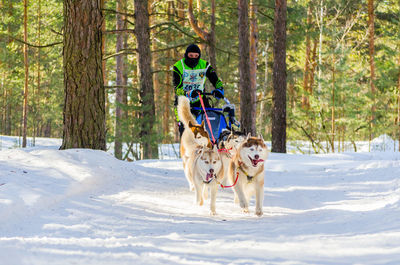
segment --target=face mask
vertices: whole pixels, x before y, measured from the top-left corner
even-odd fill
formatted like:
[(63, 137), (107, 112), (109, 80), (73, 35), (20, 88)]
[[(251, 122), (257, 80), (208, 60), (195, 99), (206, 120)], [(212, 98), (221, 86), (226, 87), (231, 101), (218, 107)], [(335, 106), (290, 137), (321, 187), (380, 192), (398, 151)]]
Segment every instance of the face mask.
[(185, 57), (185, 64), (190, 67), (193, 68), (198, 64), (200, 58), (199, 57), (197, 58), (191, 58)]

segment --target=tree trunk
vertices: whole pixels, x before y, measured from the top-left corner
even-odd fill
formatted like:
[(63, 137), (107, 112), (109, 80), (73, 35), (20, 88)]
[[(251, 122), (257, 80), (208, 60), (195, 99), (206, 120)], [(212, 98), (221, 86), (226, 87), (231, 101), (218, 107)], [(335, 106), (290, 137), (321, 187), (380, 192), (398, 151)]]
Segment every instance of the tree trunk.
[[(166, 87), (164, 96), (163, 117), (163, 134), (166, 140), (168, 137), (170, 129), (169, 123), (170, 115), (170, 107), (171, 105), (170, 100), (172, 87), (171, 86), (172, 83), (171, 78), (171, 74), (167, 74), (166, 77)], [(170, 1), (167, 7), (168, 21), (174, 21), (173, 13), (174, 11), (174, 3)], [(168, 59), (166, 63), (166, 70), (170, 70), (171, 68), (171, 62), (170, 58), (172, 57), (172, 53), (169, 49), (167, 52), (167, 57)], [(168, 36), (168, 40), (172, 43), (174, 42), (174, 35), (172, 34)]]
[(309, 75), (311, 60), (310, 61), (311, 55), (311, 46), (310, 35), (310, 31), (312, 20), (312, 16), (311, 3), (309, 2), (307, 11), (306, 38), (306, 46), (305, 63), (304, 70), (303, 85), (302, 106), (305, 109), (309, 109), (310, 105), (309, 100)]
[[(33, 141), (35, 145), (35, 138), (36, 136), (40, 136), (40, 124), (42, 123), (40, 114), (41, 112), (40, 107), (41, 91), (41, 68), (40, 70), (41, 64), (40, 65), (41, 56), (40, 49), (37, 49), (37, 82), (36, 93), (34, 93), (35, 109), (35, 114), (34, 123), (33, 130), (34, 128), (33, 137)], [(37, 36), (38, 40), (37, 45), (40, 46), (41, 44), (41, 0), (38, 0), (38, 10), (37, 14), (38, 34)]]
[[(102, 54), (104, 55), (106, 52), (106, 39), (105, 35), (106, 29), (106, 24), (107, 20), (105, 19), (103, 19), (102, 28)], [(107, 66), (106, 68), (107, 62), (103, 58), (102, 62), (102, 66), (103, 80), (104, 87), (108, 85), (107, 74)], [(110, 112), (110, 107), (108, 94), (108, 90), (106, 88), (105, 90), (105, 104), (106, 122), (107, 120), (107, 116)], [(106, 0), (101, 0), (101, 6), (105, 7)], [(110, 125), (106, 124), (106, 128)]]
[(274, 43), (273, 52), (274, 56), (273, 71), (273, 84), (274, 90), (272, 120), (272, 152), (286, 153), (286, 88), (287, 84), (286, 75), (286, 10), (287, 12), (286, 0), (275, 0), (274, 30)]
[[(5, 87), (5, 91), (6, 95), (5, 99), (7, 99), (5, 113), (5, 134), (7, 135), (11, 135), (12, 133), (12, 118), (13, 114), (12, 110), (11, 105), (8, 101), (9, 98), (10, 100), (13, 96), (13, 89), (7, 87), (7, 84)], [(8, 41), (8, 45), (10, 45), (13, 41), (14, 40), (10, 37), (12, 34), (11, 23), (8, 23), (7, 30), (8, 36), (9, 34)], [(13, 3), (12, 1), (8, 1), (8, 14), (10, 19), (13, 15)], [(8, 69), (12, 69), (11, 59), (10, 58), (6, 58)]]
[(309, 72), (309, 86), (308, 84), (309, 94), (312, 95), (313, 95), (313, 89), (315, 78), (315, 73), (317, 65), (316, 57), (316, 53), (318, 44), (318, 38), (314, 39), (312, 54), (311, 63), (311, 68)]
[(238, 30), (239, 34), (239, 53), (240, 57), (239, 62), (239, 73), (240, 77), (239, 81), (240, 97), (240, 103), (241, 123), (242, 129), (247, 133), (256, 134), (256, 122), (255, 124), (256, 110), (254, 109), (255, 103), (254, 93), (251, 89), (250, 70), (250, 59), (249, 28), (248, 5), (248, 0), (238, 0), (238, 22), (239, 26)]
[(102, 33), (101, 29), (103, 20), (101, 0), (80, 1), (74, 0), (64, 0), (64, 38), (63, 42), (64, 46), (63, 52), (64, 68), (64, 87), (65, 91), (64, 114), (63, 141), (61, 149), (78, 148), (86, 148), (106, 150), (105, 104), (105, 94), (102, 67)]
[(374, 40), (375, 36), (374, 31), (374, 0), (368, 0), (368, 17), (369, 39), (369, 53), (370, 75), (370, 85), (372, 101), (371, 113), (370, 126), (370, 141), (372, 140), (373, 136), (373, 126), (375, 118), (375, 108), (376, 110), (375, 101), (375, 95), (376, 91), (375, 84), (375, 68), (374, 57), (375, 53)]
[[(398, 75), (397, 92), (397, 114), (398, 138), (399, 143), (398, 150), (400, 153), (400, 70), (399, 71)], [(398, 64), (400, 69), (400, 56), (399, 57)]]
[(332, 63), (333, 63), (332, 68), (332, 88), (331, 95), (332, 99), (331, 114), (331, 147), (333, 154), (335, 151), (335, 80), (335, 70), (336, 72), (335, 63), (335, 57), (333, 54)]
[(265, 121), (265, 106), (267, 98), (268, 92), (268, 56), (269, 44), (268, 40), (265, 41), (264, 56), (265, 69), (264, 72), (264, 83), (263, 88), (261, 93), (260, 106), (260, 113), (258, 121), (260, 126), (264, 124), (265, 125), (264, 134), (266, 133), (267, 124)]
[(24, 60), (25, 74), (24, 93), (23, 114), (23, 131), (22, 136), (23, 138), (22, 147), (26, 147), (27, 143), (26, 137), (27, 131), (27, 123), (28, 101), (28, 89), (29, 71), (28, 54), (27, 37), (28, 39), (27, 24), (27, 1), (29, 0), (24, 0), (24, 42), (23, 48)]
[(320, 20), (319, 25), (320, 23), (319, 41), (318, 58), (318, 93), (320, 93), (322, 89), (321, 86), (321, 81), (322, 71), (321, 67), (322, 63), (322, 53), (323, 35), (323, 23), (324, 13), (323, 0), (321, 0), (320, 5)]
[(254, 128), (254, 132), (251, 133), (254, 135), (256, 134), (256, 120), (257, 106), (256, 104), (257, 96), (256, 92), (257, 88), (257, 53), (258, 39), (257, 10), (257, 4), (255, 0), (251, 0), (250, 7), (250, 64), (250, 91), (252, 94), (252, 102), (253, 106), (251, 108), (253, 118)]
[(149, 16), (148, 9), (148, 0), (135, 0), (135, 19), (136, 17), (135, 31), (137, 42), (137, 51), (139, 75), (140, 99), (141, 104), (140, 119), (141, 123), (139, 136), (141, 145), (141, 159), (158, 158), (158, 146), (156, 141), (155, 126), (156, 122), (155, 117), (155, 113), (154, 94), (152, 74), (151, 63), (150, 38)]
[[(124, 112), (122, 108), (123, 102), (123, 98), (125, 87), (123, 87), (124, 61), (124, 55), (120, 54), (116, 56), (116, 110), (115, 133), (115, 139), (114, 154), (117, 159), (122, 159), (122, 134), (123, 136), (122, 128)], [(124, 12), (125, 0), (117, 0), (117, 4), (116, 9), (118, 13), (116, 15), (116, 30), (123, 30), (125, 27), (124, 16), (119, 13)], [(118, 33), (116, 43), (116, 52), (117, 54), (124, 49), (124, 33)]]

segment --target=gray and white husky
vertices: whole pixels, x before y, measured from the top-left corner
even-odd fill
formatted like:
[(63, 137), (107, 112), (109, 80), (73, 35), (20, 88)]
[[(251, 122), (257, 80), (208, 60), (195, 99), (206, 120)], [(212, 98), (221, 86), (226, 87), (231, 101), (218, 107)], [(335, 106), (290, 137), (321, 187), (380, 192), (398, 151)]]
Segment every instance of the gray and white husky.
[(203, 205), (206, 198), (207, 200), (208, 193), (208, 189), (210, 189), (210, 214), (215, 216), (216, 212), (216, 197), (219, 184), (223, 181), (224, 174), (223, 173), (223, 167), (220, 155), (216, 146), (212, 147), (202, 146), (197, 146), (193, 152), (188, 158), (185, 164), (185, 175), (192, 177), (192, 182), (194, 185), (196, 200), (197, 205)]
[(240, 144), (230, 162), (227, 174), (231, 182), (237, 184), (233, 187), (235, 195), (235, 202), (239, 202), (243, 212), (248, 213), (249, 201), (252, 196), (255, 195), (256, 204), (255, 213), (258, 216), (263, 216), (264, 182), (264, 163), (267, 158), (268, 154), (267, 146), (266, 146), (262, 137), (251, 137), (248, 135), (246, 139)]

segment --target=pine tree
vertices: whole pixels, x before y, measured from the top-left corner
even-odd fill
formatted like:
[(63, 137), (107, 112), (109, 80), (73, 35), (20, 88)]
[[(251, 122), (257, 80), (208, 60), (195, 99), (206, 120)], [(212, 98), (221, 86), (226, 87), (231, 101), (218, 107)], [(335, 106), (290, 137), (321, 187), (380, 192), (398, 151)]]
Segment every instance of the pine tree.
[(273, 99), (274, 101), (272, 123), (272, 152), (286, 153), (286, 81), (286, 12), (287, 8), (286, 4), (286, 0), (275, 0), (274, 32), (274, 43), (273, 52), (274, 56), (273, 73), (273, 82), (274, 94)]
[(64, 84), (65, 88), (64, 119), (63, 141), (61, 149), (76, 148), (86, 148), (106, 150), (105, 109), (105, 95), (102, 68), (102, 35), (101, 28), (103, 19), (101, 1), (97, 0), (83, 1), (66, 0), (64, 3), (64, 50), (63, 54), (64, 62)]

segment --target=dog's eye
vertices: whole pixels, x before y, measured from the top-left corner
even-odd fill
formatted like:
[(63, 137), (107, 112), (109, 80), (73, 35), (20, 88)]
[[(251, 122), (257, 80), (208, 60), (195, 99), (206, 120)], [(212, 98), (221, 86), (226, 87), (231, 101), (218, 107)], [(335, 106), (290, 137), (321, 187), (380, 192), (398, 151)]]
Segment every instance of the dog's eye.
[(213, 161), (213, 164), (216, 164), (217, 161)]
[(205, 164), (209, 164), (209, 161), (205, 161)]

